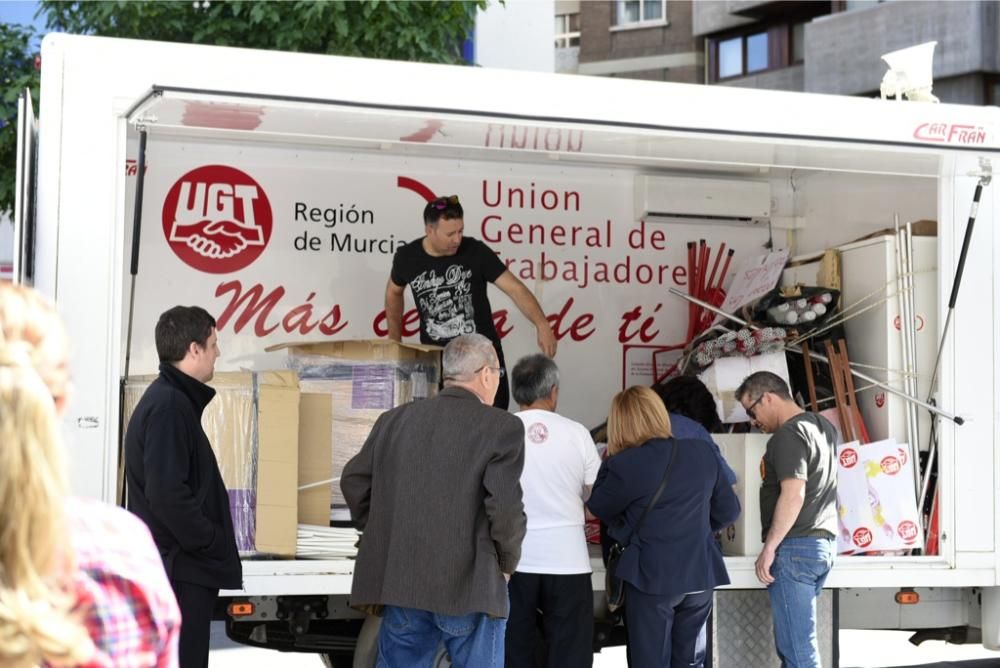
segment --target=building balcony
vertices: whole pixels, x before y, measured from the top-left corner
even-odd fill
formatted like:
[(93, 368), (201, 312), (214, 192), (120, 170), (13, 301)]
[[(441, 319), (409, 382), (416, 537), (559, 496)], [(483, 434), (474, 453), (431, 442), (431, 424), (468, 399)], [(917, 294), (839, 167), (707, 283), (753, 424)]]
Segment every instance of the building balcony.
[(881, 59), (882, 54), (929, 41), (937, 41), (933, 64), (935, 80), (951, 79), (975, 73), (1000, 71), (1000, 7), (994, 2), (916, 2), (888, 2), (853, 11), (841, 12), (817, 18), (805, 26), (805, 91), (810, 92), (853, 95), (876, 93), (887, 67)]

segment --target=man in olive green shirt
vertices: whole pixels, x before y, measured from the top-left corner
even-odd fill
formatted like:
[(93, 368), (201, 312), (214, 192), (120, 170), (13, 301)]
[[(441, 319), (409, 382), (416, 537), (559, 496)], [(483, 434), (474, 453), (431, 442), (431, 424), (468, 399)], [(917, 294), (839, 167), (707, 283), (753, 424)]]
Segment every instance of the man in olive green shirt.
[(836, 431), (832, 424), (820, 415), (803, 411), (792, 399), (785, 381), (771, 372), (757, 372), (747, 377), (736, 391), (736, 396), (756, 426), (771, 435), (762, 462), (762, 483), (760, 494), (763, 548), (756, 562), (756, 575), (767, 587), (771, 601), (776, 650), (786, 668), (817, 668), (821, 665), (816, 637), (816, 602), (833, 562), (837, 521), (836, 498)]

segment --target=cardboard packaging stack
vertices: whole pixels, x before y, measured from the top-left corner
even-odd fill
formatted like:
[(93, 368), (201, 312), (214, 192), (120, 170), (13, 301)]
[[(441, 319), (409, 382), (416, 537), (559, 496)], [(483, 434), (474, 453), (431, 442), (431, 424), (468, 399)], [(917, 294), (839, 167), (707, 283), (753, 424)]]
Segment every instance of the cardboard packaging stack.
[[(330, 519), (345, 520), (350, 518), (338, 483), (345, 463), (360, 450), (376, 420), (385, 411), (413, 400), (427, 398), (436, 394), (441, 368), (439, 347), (377, 339), (284, 344), (271, 347), (268, 351), (286, 349), (289, 354), (288, 364), (299, 374), (301, 390), (309, 399), (302, 402), (311, 415), (304, 415), (300, 435), (300, 451), (307, 452), (311, 462), (324, 447), (328, 454), (329, 468), (300, 469), (300, 486), (324, 480), (331, 481), (324, 491), (315, 486), (301, 492), (300, 503), (309, 493), (309, 524), (327, 524)], [(327, 500), (325, 521), (320, 520), (324, 492)]]
[[(218, 393), (203, 412), (202, 425), (214, 450), (229, 497), (238, 548), (243, 556), (273, 555), (290, 556), (295, 555), (298, 514), (297, 506), (299, 410), (300, 391), (297, 375), (292, 371), (216, 373), (210, 384)], [(125, 420), (129, 419), (139, 400), (156, 376), (139, 376), (129, 378), (125, 392)]]

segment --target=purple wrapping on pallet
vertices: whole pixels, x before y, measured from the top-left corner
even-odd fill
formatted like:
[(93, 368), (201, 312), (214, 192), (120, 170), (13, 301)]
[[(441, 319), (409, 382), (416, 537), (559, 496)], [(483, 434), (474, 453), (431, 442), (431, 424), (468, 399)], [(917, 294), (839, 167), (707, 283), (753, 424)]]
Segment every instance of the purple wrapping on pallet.
[(242, 552), (249, 552), (255, 550), (256, 529), (255, 525), (256, 507), (256, 495), (253, 489), (230, 489), (228, 492), (230, 508), (238, 550)]

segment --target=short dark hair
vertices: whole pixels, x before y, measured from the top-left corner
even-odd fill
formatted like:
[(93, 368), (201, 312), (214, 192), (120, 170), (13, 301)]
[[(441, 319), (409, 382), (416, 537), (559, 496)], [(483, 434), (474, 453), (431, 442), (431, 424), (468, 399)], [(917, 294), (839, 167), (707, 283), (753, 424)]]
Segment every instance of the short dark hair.
[(464, 212), (463, 208), (459, 202), (457, 195), (439, 197), (431, 201), (426, 205), (423, 213), (424, 223), (427, 225), (436, 225), (440, 219), (464, 219)]
[(208, 339), (216, 325), (216, 320), (203, 308), (196, 306), (176, 306), (162, 313), (155, 327), (155, 343), (160, 362), (173, 363), (183, 360), (191, 343), (195, 343), (200, 347), (205, 347)]
[(662, 400), (668, 412), (678, 414), (694, 420), (702, 425), (708, 432), (719, 431), (721, 427), (721, 421), (718, 414), (716, 401), (714, 396), (701, 380), (693, 376), (677, 376), (653, 388)]
[(743, 397), (748, 396), (754, 400), (758, 400), (764, 394), (769, 392), (787, 400), (792, 400), (787, 383), (779, 376), (769, 371), (758, 371), (745, 378), (735, 392), (735, 397), (739, 402)]
[(515, 400), (520, 406), (528, 406), (541, 399), (547, 398), (555, 387), (559, 386), (559, 376), (558, 369), (554, 361), (545, 355), (540, 353), (527, 356), (518, 361), (511, 372), (512, 393)]

